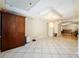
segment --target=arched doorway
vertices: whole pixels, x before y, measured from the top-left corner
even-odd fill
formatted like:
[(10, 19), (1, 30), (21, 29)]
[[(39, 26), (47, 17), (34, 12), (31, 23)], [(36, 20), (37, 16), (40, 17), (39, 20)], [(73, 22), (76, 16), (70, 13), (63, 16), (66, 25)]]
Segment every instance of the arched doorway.
[[(71, 52), (74, 52), (70, 54), (74, 54), (73, 53), (77, 55), (78, 55), (78, 27), (79, 23), (74, 21), (61, 21), (63, 22), (59, 23), (58, 27), (59, 31), (58, 30), (59, 36), (59, 37), (63, 37), (64, 41), (67, 42), (68, 42), (68, 44), (64, 46), (66, 47), (68, 45), (69, 46), (68, 50), (71, 50), (69, 49), (74, 50)], [(60, 39), (61, 41), (61, 38)], [(64, 38), (65, 38), (65, 39), (64, 40)]]
[[(78, 39), (78, 22), (73, 22), (73, 21), (65, 21), (65, 22), (60, 23), (60, 25), (59, 25), (59, 30), (61, 31), (59, 33), (60, 35), (70, 36), (71, 38), (73, 37), (74, 39)], [(74, 38), (75, 37), (75, 38)]]

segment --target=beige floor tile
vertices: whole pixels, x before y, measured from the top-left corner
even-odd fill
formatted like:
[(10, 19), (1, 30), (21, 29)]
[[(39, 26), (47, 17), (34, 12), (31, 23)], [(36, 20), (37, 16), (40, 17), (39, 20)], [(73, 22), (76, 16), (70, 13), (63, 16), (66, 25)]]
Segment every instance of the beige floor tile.
[(50, 57), (55, 58), (56, 58), (60, 57), (58, 58), (63, 57), (61, 58), (65, 57), (64, 58), (71, 57), (75, 58), (73, 57), (78, 57), (77, 54), (77, 40), (73, 40), (69, 38), (70, 39), (61, 37), (57, 38), (56, 37), (54, 38), (49, 39), (51, 38), (44, 38), (38, 39), (34, 42), (32, 42), (32, 41), (28, 43), (24, 46), (23, 46), (13, 49), (6, 51), (0, 54), (1, 56), (0, 57), (6, 58), (4, 57), (8, 58), (10, 57), (14, 58), (12, 57), (16, 58), (17, 56), (17, 58), (21, 57), (26, 58), (52, 58)]

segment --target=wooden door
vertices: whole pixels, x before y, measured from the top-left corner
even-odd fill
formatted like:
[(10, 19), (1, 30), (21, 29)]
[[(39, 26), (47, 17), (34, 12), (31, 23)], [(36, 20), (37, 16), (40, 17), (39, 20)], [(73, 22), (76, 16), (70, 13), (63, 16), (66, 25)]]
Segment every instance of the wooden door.
[(2, 50), (1, 48), (2, 51), (14, 48), (20, 46), (24, 45), (25, 43), (25, 17), (19, 16), (12, 14), (7, 13), (3, 13), (2, 18), (3, 18), (2, 21), (2, 30), (3, 28), (2, 35)]
[[(24, 45), (26, 41), (25, 40), (25, 17), (19, 16), (15, 16), (16, 20), (15, 21), (15, 26), (17, 28), (15, 28), (10, 32), (14, 33), (12, 35), (12, 36), (15, 40), (14, 39), (15, 45), (13, 45), (17, 47), (18, 46)], [(13, 31), (14, 31), (15, 32), (13, 32)]]
[(10, 41), (9, 37), (10, 33), (9, 31), (10, 27), (10, 21), (11, 15), (6, 13), (2, 13), (2, 45), (1, 43), (2, 47), (1, 45), (1, 51), (5, 50), (10, 49)]

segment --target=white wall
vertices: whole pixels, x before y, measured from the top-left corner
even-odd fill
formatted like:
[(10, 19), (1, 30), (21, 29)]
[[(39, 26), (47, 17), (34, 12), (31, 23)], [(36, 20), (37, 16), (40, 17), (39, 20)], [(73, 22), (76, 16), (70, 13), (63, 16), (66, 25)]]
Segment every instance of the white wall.
[(32, 38), (42, 38), (47, 36), (47, 24), (43, 19), (37, 18), (26, 18), (27, 22), (26, 20), (27, 25), (26, 23), (27, 27), (26, 29), (27, 33), (26, 31), (27, 34), (26, 35), (31, 37)]
[(5, 3), (4, 4), (5, 1), (4, 0), (0, 0), (0, 9), (4, 7)]
[[(48, 22), (50, 22), (44, 19), (38, 18), (26, 18), (26, 36), (30, 37), (29, 36), (32, 38), (44, 38), (48, 37)], [(54, 33), (57, 33), (58, 35), (58, 26), (59, 22), (57, 21), (55, 22), (53, 22), (53, 27), (54, 25), (53, 29)], [(53, 33), (52, 32), (52, 34), (53, 34)]]
[[(78, 17), (77, 21), (78, 19), (79, 21), (79, 0), (74, 0), (75, 5), (74, 3), (75, 7), (75, 16)], [(78, 36), (78, 57), (79, 55), (79, 34)], [(78, 35), (79, 33), (79, 23), (78, 25)]]
[(79, 25), (78, 27), (78, 57), (79, 55)]

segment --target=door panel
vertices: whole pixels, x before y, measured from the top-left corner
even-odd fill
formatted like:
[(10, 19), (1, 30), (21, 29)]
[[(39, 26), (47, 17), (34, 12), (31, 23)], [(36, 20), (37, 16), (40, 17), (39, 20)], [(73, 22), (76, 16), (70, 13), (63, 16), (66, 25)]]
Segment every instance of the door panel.
[[(15, 40), (16, 38), (15, 42), (16, 46), (18, 46), (24, 44), (25, 40), (25, 18), (20, 16), (19, 16), (17, 17), (16, 18), (16, 33), (15, 31), (16, 35), (15, 33)], [(23, 39), (23, 40), (22, 41), (22, 39)]]
[(3, 12), (2, 17), (2, 45), (1, 50), (3, 50), (1, 51), (6, 50), (10, 48), (10, 43), (9, 40), (10, 42), (9, 35), (9, 29), (10, 21), (9, 23), (10, 19), (9, 17), (11, 16), (8, 14), (4, 14)]
[(21, 33), (25, 33), (25, 27), (24, 29), (25, 25), (25, 18), (20, 16), (19, 16), (17, 17), (16, 18), (17, 29), (17, 32)]

